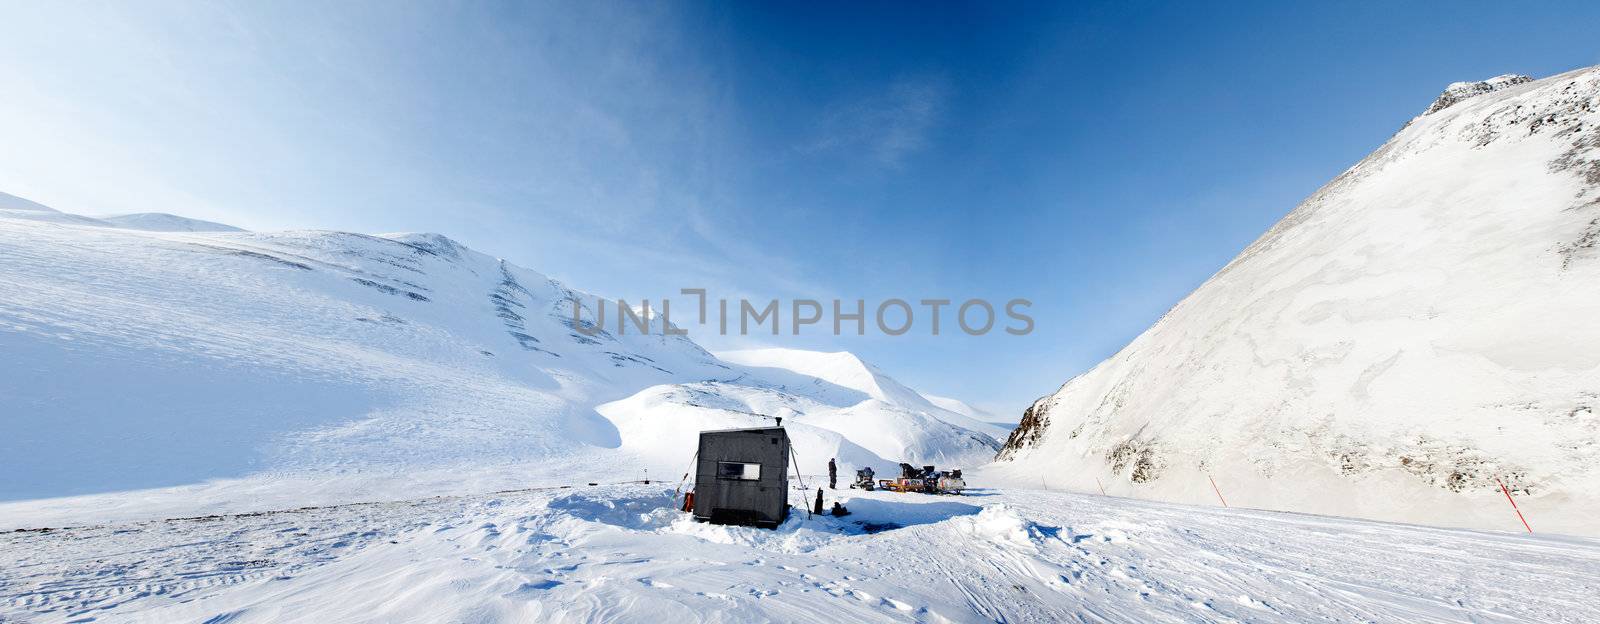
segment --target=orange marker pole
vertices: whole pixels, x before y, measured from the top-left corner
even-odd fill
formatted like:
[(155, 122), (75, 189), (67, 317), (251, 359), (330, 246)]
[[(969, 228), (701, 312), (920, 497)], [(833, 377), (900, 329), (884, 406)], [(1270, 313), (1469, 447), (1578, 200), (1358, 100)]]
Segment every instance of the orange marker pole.
[(1513, 508), (1520, 521), (1521, 521), (1528, 533), (1532, 533), (1531, 529), (1520, 510), (1517, 506), (1508, 489), (1500, 479), (1496, 477), (1497, 484), (1501, 487), (1502, 491)]
[(1208, 479), (1213, 486), (1214, 490), (1225, 508), (1230, 506), (1226, 502), (1222, 495), (1213, 478), (1208, 474)]

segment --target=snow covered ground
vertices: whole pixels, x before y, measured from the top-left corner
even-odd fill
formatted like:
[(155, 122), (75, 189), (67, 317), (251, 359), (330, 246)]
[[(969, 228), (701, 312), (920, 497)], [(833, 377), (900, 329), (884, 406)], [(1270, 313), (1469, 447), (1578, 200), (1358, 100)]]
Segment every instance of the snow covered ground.
[(979, 489), (961, 497), (839, 491), (853, 514), (844, 518), (795, 516), (776, 531), (698, 524), (671, 509), (672, 484), (634, 484), (518, 492), (0, 534), (0, 619), (33, 622), (98, 621), (220, 622), (335, 621), (743, 622), (766, 621), (900, 622), (1591, 622), (1600, 621), (1600, 540), (1432, 528), (1283, 513), (1189, 506), (1049, 491)]

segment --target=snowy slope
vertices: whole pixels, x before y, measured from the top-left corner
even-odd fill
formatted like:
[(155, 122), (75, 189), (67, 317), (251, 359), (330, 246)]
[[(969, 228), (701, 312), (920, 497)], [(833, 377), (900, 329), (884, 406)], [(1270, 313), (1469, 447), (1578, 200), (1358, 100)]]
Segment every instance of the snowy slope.
[(33, 201), (12, 195), (0, 192), (0, 219), (24, 220), (85, 225), (110, 225), (102, 221), (88, 217), (63, 213)]
[(188, 483), (267, 470), (366, 467), (416, 468), (561, 456), (580, 446), (616, 447), (616, 430), (589, 407), (661, 381), (706, 378), (726, 371), (713, 357), (682, 337), (601, 334), (591, 338), (570, 330), (565, 286), (433, 235), (368, 236), (333, 232), (171, 234), (0, 220), (0, 290), (14, 294), (0, 301), (0, 340), (7, 348), (0, 388), (14, 434), (0, 442), (0, 461), (7, 473), (34, 476), (5, 482), (1, 497), (28, 498)]
[[(672, 487), (638, 485), (524, 492), (43, 531), (0, 533), (0, 621), (275, 622), (1079, 622), (1600, 622), (1600, 540), (1428, 528), (1293, 514), (1195, 507), (1057, 492), (1007, 490), (960, 498), (841, 491), (853, 515), (840, 518), (795, 516), (776, 531), (696, 524), (671, 507)], [(866, 522), (887, 530), (868, 535)]]
[(42, 221), (80, 225), (89, 225), (161, 232), (239, 232), (244, 230), (229, 225), (163, 213), (135, 213), (97, 217), (88, 217), (64, 213), (27, 199), (0, 192), (0, 218)]
[(985, 423), (991, 426), (990, 430), (995, 432), (1002, 439), (1006, 438), (1014, 428), (1014, 423), (1008, 423), (1005, 418), (984, 409), (977, 407), (955, 398), (924, 394), (923, 396), (930, 402), (939, 407), (967, 418), (969, 422)]
[(817, 378), (840, 387), (856, 390), (874, 399), (907, 407), (932, 411), (935, 407), (919, 394), (899, 383), (851, 353), (845, 352), (823, 352), (773, 348), (719, 352), (718, 356), (726, 361), (756, 367), (782, 369)]
[(214, 222), (188, 218), (165, 213), (134, 213), (99, 217), (100, 220), (121, 228), (162, 232), (234, 232), (245, 231), (236, 227)]
[(598, 407), (598, 411), (617, 424), (624, 440), (623, 448), (648, 456), (665, 454), (679, 456), (695, 448), (695, 434), (701, 430), (768, 425), (773, 417), (783, 417), (798, 456), (821, 463), (836, 457), (843, 476), (868, 465), (881, 475), (893, 474), (899, 463), (969, 468), (989, 462), (1000, 443), (983, 431), (995, 429), (941, 409), (847, 351), (830, 353), (783, 349), (717, 353), (736, 375), (731, 380), (652, 386), (627, 399)]
[(822, 352), (777, 348), (717, 352), (718, 356), (726, 361), (757, 369), (769, 377), (776, 375), (775, 371), (786, 371), (846, 389), (858, 391), (867, 397), (1001, 440), (1009, 433), (1009, 429), (997, 426), (986, 420), (974, 417), (977, 411), (959, 400), (939, 399), (942, 403), (902, 384), (877, 368), (848, 352)]
[(1536, 81), (1512, 76), (1455, 85), (1378, 150), (1322, 188), (1116, 355), (1031, 406), (992, 475), (1084, 491), (1166, 500), (1259, 507), (1446, 525), (1522, 529), (1498, 483), (1507, 485), (1535, 530), (1600, 535), (1600, 324), (1600, 77), (1600, 69), (1590, 68)]
[(9, 211), (40, 213), (59, 213), (58, 211), (33, 201), (6, 193), (0, 192), (0, 210)]
[[(0, 501), (0, 517), (14, 527), (68, 518), (122, 519), (389, 498), (428, 492), (493, 491), (559, 473), (579, 480), (637, 478), (645, 469), (680, 470), (694, 451), (678, 442), (714, 421), (669, 405), (624, 413), (599, 407), (662, 388), (707, 387), (715, 402), (758, 413), (800, 404), (812, 423), (794, 424), (814, 462), (804, 470), (820, 473), (828, 452), (869, 460), (985, 461), (998, 442), (887, 404), (874, 408), (862, 398), (844, 402), (797, 375), (777, 380), (719, 360), (684, 336), (662, 336), (657, 320), (650, 335), (612, 325), (588, 336), (572, 324), (571, 297), (593, 306), (596, 300), (543, 276), (431, 234), (366, 235), (318, 231), (272, 233), (163, 231), (111, 227), (9, 197), (0, 225), (0, 361), (0, 474)], [(198, 222), (156, 217), (156, 230), (193, 229)], [(847, 427), (837, 424), (838, 413), (865, 414)], [(805, 386), (806, 396), (787, 393), (784, 385)]]

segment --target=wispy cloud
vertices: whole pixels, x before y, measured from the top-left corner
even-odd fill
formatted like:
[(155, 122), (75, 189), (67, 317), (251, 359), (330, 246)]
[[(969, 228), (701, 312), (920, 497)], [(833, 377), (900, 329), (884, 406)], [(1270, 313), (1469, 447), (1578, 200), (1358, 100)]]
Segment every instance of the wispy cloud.
[(902, 78), (894, 81), (881, 91), (830, 105), (824, 110), (817, 124), (816, 137), (799, 147), (801, 152), (810, 154), (821, 153), (856, 152), (865, 154), (878, 164), (890, 168), (900, 169), (907, 157), (927, 147), (932, 133), (943, 114), (950, 91), (948, 80), (941, 75)]

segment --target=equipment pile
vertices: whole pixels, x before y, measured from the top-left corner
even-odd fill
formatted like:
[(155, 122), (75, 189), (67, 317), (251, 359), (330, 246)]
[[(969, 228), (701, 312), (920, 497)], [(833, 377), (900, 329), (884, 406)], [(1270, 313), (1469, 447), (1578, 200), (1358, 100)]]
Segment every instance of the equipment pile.
[(869, 491), (879, 489), (901, 492), (913, 492), (931, 494), (960, 494), (965, 488), (961, 470), (936, 471), (935, 466), (929, 465), (918, 468), (906, 463), (900, 463), (901, 476), (895, 479), (885, 479), (874, 481), (874, 471), (869, 467), (857, 471), (857, 479), (849, 486)]

